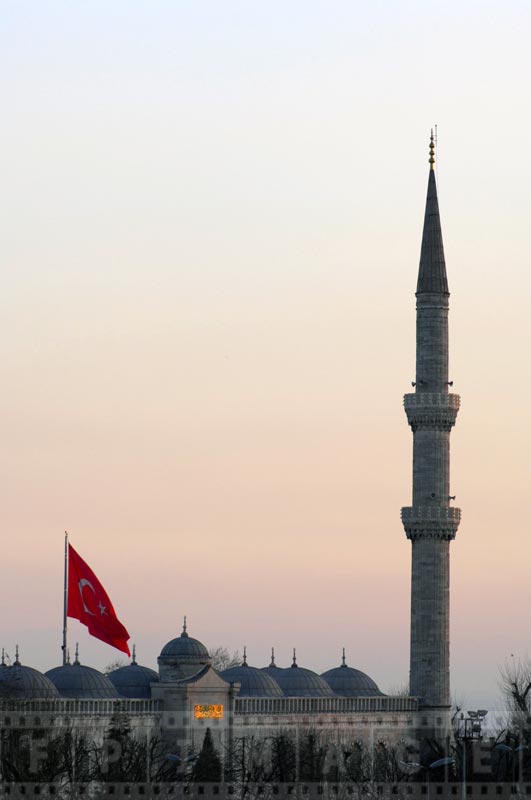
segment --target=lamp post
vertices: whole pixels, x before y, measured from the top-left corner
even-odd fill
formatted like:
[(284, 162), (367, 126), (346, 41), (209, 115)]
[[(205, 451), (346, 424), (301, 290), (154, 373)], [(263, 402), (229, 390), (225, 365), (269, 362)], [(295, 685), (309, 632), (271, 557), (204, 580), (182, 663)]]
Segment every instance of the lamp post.
[(467, 761), (467, 749), (468, 741), (477, 740), (481, 740), (482, 736), (482, 726), (484, 719), (488, 712), (484, 709), (468, 710), (466, 716), (462, 712), (458, 720), (457, 736), (462, 742), (463, 751), (462, 766), (462, 800), (466, 800)]

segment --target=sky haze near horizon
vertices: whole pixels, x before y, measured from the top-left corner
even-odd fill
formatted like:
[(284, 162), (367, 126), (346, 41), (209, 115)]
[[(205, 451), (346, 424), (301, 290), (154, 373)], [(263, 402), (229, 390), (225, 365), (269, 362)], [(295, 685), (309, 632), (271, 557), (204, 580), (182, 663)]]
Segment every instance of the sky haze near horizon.
[[(415, 376), (415, 291), (427, 181), (429, 128), (438, 123), (437, 177), (449, 284), (451, 376), (463, 402), (452, 437), (452, 491), (464, 517), (451, 551), (452, 691), (474, 708), (496, 702), (499, 664), (530, 651), (529, 509), (531, 379), (529, 365), (531, 266), (528, 138), (531, 10), (525, 2), (225, 2), (28, 2), (0, 2), (0, 92), (3, 99), (1, 225), (3, 264), (0, 349), (4, 544), (1, 583), (13, 609), (3, 621), (1, 643), (10, 653), (18, 641), (23, 662), (46, 670), (60, 661), (63, 530), (104, 584), (138, 648), (139, 661), (152, 666), (164, 642), (179, 634), (186, 613), (190, 632), (210, 646), (247, 647), (250, 664), (265, 665), (274, 644), (280, 665), (288, 665), (295, 645), (300, 665), (322, 671), (338, 664), (345, 645), (349, 664), (370, 673), (383, 690), (408, 682), (410, 549), (400, 522), (400, 507), (410, 503), (412, 440), (401, 402)], [(82, 661), (100, 668), (116, 655), (72, 620), (71, 643), (79, 639)]]

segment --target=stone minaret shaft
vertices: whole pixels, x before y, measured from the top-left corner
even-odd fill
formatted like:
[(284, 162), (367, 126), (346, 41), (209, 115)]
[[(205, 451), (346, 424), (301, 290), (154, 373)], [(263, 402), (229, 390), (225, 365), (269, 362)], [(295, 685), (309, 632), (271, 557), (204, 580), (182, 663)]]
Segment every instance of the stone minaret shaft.
[(448, 706), (450, 702), (449, 673), (449, 543), (455, 536), (460, 519), (460, 510), (450, 506), (449, 463), (450, 447), (450, 432), (459, 410), (459, 395), (449, 393), (448, 364), (448, 287), (440, 222), (434, 166), (433, 133), (430, 144), (430, 167), (417, 290), (416, 367), (415, 392), (404, 396), (404, 406), (413, 434), (413, 506), (402, 509), (402, 519), (406, 533), (412, 544), (411, 638), (410, 647), (410, 694), (421, 698), (426, 706)]

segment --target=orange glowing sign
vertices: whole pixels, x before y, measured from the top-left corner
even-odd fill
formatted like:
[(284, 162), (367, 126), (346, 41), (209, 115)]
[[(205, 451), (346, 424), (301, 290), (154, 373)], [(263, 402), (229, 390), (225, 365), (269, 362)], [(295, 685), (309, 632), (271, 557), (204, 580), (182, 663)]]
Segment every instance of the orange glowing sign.
[(223, 705), (194, 705), (194, 715), (196, 719), (222, 719), (223, 717), (224, 708)]

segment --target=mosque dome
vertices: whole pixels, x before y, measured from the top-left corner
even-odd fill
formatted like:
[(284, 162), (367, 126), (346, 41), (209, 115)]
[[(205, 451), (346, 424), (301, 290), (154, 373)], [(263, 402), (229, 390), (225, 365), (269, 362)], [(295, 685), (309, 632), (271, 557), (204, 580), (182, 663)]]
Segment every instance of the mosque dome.
[(367, 675), (361, 671), (350, 667), (346, 664), (345, 657), (345, 652), (343, 649), (342, 664), (338, 667), (325, 671), (321, 676), (331, 688), (336, 695), (350, 697), (383, 696), (376, 683)]
[(131, 664), (126, 666), (121, 667), (115, 670), (108, 675), (109, 679), (117, 691), (122, 697), (133, 698), (151, 698), (151, 693), (150, 683), (159, 682), (159, 676), (157, 672), (149, 668), (137, 664), (136, 659), (136, 650), (134, 645)]
[(271, 650), (271, 660), (270, 664), (266, 667), (261, 668), (261, 671), (267, 674), (276, 680), (278, 676), (283, 670), (283, 668), (277, 666), (275, 662), (274, 647)]
[(211, 665), (212, 660), (207, 649), (204, 644), (188, 635), (185, 616), (182, 632), (180, 636), (168, 642), (163, 648), (158, 659), (160, 680), (165, 681), (181, 680), (190, 677), (196, 673), (205, 665)]
[(46, 699), (57, 698), (59, 694), (53, 683), (42, 673), (37, 670), (19, 663), (18, 647), (15, 662), (10, 666), (5, 665), (4, 655), (2, 652), (2, 662), (0, 666), (0, 697), (27, 699)]
[(107, 676), (93, 668), (80, 664), (77, 652), (73, 664), (69, 663), (49, 670), (45, 674), (55, 686), (61, 697), (69, 698), (112, 699), (117, 699), (119, 696), (117, 691)]
[(251, 667), (247, 664), (245, 648), (242, 665), (232, 667), (224, 670), (219, 673), (222, 678), (228, 682), (241, 684), (239, 694), (240, 697), (283, 697), (283, 692), (275, 679), (259, 668)]
[(334, 693), (326, 681), (316, 673), (310, 670), (298, 667), (294, 650), (293, 662), (290, 668), (283, 669), (275, 679), (282, 690), (284, 695), (294, 697), (333, 697)]

